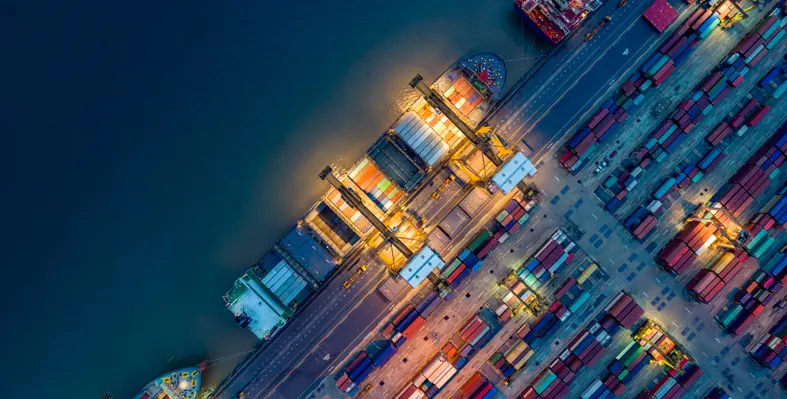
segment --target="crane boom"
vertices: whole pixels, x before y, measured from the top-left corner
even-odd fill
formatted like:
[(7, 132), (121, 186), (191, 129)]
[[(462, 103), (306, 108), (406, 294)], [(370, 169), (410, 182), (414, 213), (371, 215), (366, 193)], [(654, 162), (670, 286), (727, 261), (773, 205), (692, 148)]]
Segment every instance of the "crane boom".
[(332, 173), (333, 169), (327, 165), (319, 175), (320, 178), (330, 183), (340, 194), (345, 202), (352, 207), (360, 212), (385, 238), (389, 242), (397, 248), (405, 257), (410, 258), (413, 254), (411, 250), (381, 221), (364, 205), (358, 194), (347, 187)]
[(410, 81), (410, 86), (418, 90), (423, 94), (426, 101), (433, 107), (439, 110), (478, 148), (484, 153), (489, 160), (497, 166), (501, 166), (503, 162), (500, 158), (494, 151), (488, 141), (476, 134), (477, 133), (453, 112), (453, 111), (438, 94), (433, 91), (423, 80), (422, 75), (417, 75)]

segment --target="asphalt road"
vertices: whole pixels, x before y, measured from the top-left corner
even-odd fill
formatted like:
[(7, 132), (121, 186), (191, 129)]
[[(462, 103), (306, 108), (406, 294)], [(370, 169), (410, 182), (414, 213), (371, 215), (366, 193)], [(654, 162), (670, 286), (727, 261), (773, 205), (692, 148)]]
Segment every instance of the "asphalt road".
[[(545, 61), (504, 107), (499, 108), (489, 123), (500, 127), (499, 132), (512, 143), (522, 139), (540, 155), (552, 148), (568, 131), (570, 127), (596, 108), (606, 97), (602, 94), (607, 90), (618, 86), (617, 82), (628, 77), (630, 70), (637, 67), (659, 42), (667, 38), (671, 29), (660, 35), (642, 19), (641, 14), (652, 2), (645, 0), (634, 0), (619, 9), (616, 2), (609, 2), (593, 13), (578, 31), (549, 59)], [(592, 29), (607, 15), (613, 18), (588, 42), (583, 41), (585, 34)], [(682, 13), (679, 20), (686, 18), (694, 8), (674, 0), (672, 6)], [(670, 29), (678, 27), (676, 22)]]

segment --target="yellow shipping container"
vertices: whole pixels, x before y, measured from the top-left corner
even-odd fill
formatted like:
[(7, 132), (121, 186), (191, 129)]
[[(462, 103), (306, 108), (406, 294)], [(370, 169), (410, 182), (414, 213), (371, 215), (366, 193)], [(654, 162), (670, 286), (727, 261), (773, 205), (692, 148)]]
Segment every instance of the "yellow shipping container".
[(514, 361), (527, 347), (527, 345), (523, 340), (519, 340), (516, 345), (509, 350), (505, 355), (505, 359), (510, 363)]
[(580, 275), (576, 280), (578, 284), (582, 284), (597, 270), (598, 266), (598, 265), (594, 263), (590, 265), (580, 274)]
[(725, 252), (722, 256), (718, 258), (711, 268), (712, 271), (718, 274), (724, 270), (730, 263), (735, 257), (733, 253), (729, 252)]
[(534, 353), (534, 349), (528, 349), (527, 353), (515, 364), (512, 366), (514, 366), (516, 370), (518, 370), (524, 367), (528, 360), (532, 357)]

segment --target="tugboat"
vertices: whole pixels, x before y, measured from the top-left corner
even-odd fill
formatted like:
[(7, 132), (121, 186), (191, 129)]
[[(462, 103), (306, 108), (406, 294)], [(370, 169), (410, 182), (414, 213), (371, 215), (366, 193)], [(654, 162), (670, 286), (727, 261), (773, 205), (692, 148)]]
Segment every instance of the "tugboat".
[[(202, 362), (199, 366), (180, 369), (162, 375), (157, 378), (145, 386), (142, 391), (137, 394), (133, 399), (156, 399), (160, 398), (181, 399), (196, 399), (200, 389), (202, 373), (206, 367), (206, 362)], [(112, 395), (106, 394), (103, 399), (112, 399)]]

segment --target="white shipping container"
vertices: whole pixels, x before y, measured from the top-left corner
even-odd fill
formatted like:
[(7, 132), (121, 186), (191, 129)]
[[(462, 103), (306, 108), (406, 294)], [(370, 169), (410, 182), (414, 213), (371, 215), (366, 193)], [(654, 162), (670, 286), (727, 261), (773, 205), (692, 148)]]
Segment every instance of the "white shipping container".
[(422, 374), (424, 373), (418, 373), (412, 382), (416, 387), (420, 387), (426, 380), (426, 377)]
[(456, 373), (457, 369), (453, 367), (451, 367), (435, 384), (438, 388), (442, 388)]

